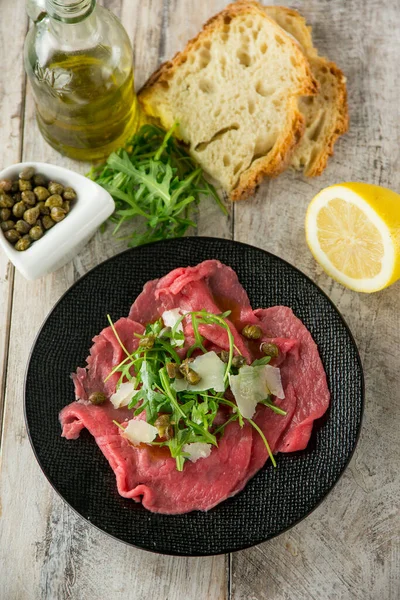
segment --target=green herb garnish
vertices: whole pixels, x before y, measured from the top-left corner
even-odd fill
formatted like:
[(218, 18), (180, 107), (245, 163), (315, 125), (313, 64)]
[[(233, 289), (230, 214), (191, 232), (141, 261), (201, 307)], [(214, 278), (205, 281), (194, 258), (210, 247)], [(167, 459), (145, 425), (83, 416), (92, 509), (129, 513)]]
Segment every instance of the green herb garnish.
[(261, 366), (266, 365), (271, 361), (271, 357), (270, 356), (266, 356), (259, 359), (257, 359), (253, 361), (251, 366)]
[(247, 419), (254, 429), (258, 432), (262, 439), (267, 449), (269, 456), (274, 467), (276, 467), (276, 462), (264, 433), (262, 431), (255, 422), (251, 419)]
[[(145, 411), (147, 422), (156, 427), (160, 414), (167, 415), (167, 420), (173, 434), (152, 444), (168, 447), (171, 455), (176, 461), (176, 467), (180, 472), (188, 455), (183, 450), (185, 444), (200, 442), (218, 446), (217, 436), (223, 435), (225, 427), (237, 419), (241, 427), (246, 420), (261, 435), (274, 467), (276, 463), (264, 434), (254, 421), (244, 418), (236, 404), (224, 397), (224, 393), (209, 389), (205, 391), (193, 391), (189, 388), (181, 391), (176, 391), (168, 374), (167, 363), (173, 363), (173, 370), (184, 366), (177, 351), (180, 346), (183, 333), (176, 330), (185, 316), (191, 319), (195, 341), (186, 353), (188, 358), (196, 350), (206, 353), (203, 336), (199, 332), (199, 325), (218, 325), (226, 331), (229, 349), (224, 375), (225, 391), (229, 384), (229, 374), (233, 372), (232, 360), (234, 351), (234, 339), (227, 319), (229, 312), (218, 315), (202, 311), (186, 313), (172, 328), (165, 328), (161, 319), (146, 326), (144, 335), (137, 335), (139, 342), (137, 350), (130, 354), (121, 341), (110, 317), (108, 319), (118, 342), (126, 355), (123, 361), (112, 370), (107, 379), (114, 373), (119, 373), (118, 385), (127, 379), (133, 382), (137, 391), (128, 406), (136, 416)], [(221, 404), (229, 407), (231, 411), (225, 423), (215, 428), (214, 421)], [(285, 415), (285, 411), (274, 405), (269, 397), (262, 402), (277, 413)], [(151, 338), (151, 348), (147, 342)]]
[(269, 397), (265, 399), (261, 402), (261, 403), (268, 407), (274, 412), (277, 414), (284, 416), (286, 416), (287, 412), (282, 409), (278, 407), (271, 401), (270, 397)]
[(138, 133), (130, 140), (125, 148), (111, 154), (105, 164), (91, 169), (89, 177), (109, 192), (113, 197), (116, 204), (116, 210), (110, 218), (116, 225), (113, 233), (116, 234), (124, 223), (134, 220), (135, 228), (144, 224), (144, 233), (135, 232), (121, 239), (127, 239), (131, 247), (168, 238), (180, 237), (184, 235), (189, 227), (197, 226), (193, 219), (202, 194), (212, 196), (224, 214), (228, 214), (214, 187), (205, 178), (202, 170), (173, 136), (177, 123), (167, 132), (153, 125), (148, 124), (141, 127)]

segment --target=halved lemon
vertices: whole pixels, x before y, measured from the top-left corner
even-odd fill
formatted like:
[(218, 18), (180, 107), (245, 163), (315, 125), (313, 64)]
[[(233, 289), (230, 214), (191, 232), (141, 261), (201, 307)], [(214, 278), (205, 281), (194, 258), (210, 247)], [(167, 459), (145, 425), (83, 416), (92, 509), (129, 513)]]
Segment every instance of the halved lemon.
[(314, 197), (307, 210), (305, 226), (307, 243), (316, 260), (329, 275), (345, 286), (355, 291), (372, 292), (385, 288), (400, 278), (400, 195), (388, 189), (371, 184), (350, 182), (327, 187)]

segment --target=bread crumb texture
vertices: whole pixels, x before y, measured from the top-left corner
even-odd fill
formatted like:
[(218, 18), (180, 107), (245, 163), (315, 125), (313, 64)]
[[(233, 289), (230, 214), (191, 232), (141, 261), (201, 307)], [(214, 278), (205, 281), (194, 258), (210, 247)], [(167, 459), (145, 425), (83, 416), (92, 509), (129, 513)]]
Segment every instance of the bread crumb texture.
[(234, 200), (247, 197), (264, 176), (276, 176), (289, 165), (296, 147), (302, 138), (307, 117), (300, 112), (298, 105), (301, 96), (316, 96), (319, 87), (299, 43), (270, 17), (261, 5), (251, 2), (238, 2), (231, 5), (207, 22), (197, 37), (189, 42), (184, 50), (159, 68), (140, 91), (139, 98), (147, 113), (159, 119), (165, 128), (171, 127), (175, 121), (179, 122), (179, 135), (188, 146), (192, 155), (206, 171), (218, 181)]

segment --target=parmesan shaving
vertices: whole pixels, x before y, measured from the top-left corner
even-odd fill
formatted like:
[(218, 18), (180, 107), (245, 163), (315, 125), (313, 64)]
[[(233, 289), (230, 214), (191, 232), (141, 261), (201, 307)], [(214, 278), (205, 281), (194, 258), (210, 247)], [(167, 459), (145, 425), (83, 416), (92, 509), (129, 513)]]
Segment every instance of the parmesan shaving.
[[(165, 311), (161, 316), (165, 326), (168, 327), (173, 328), (182, 316), (182, 311), (178, 308)], [(176, 332), (183, 333), (183, 327), (181, 321), (176, 328)], [(184, 339), (180, 340), (175, 341), (176, 346), (180, 346), (184, 344)]]
[(141, 443), (145, 443), (149, 444), (155, 439), (158, 433), (157, 428), (143, 420), (133, 419), (128, 422), (128, 424), (121, 435), (134, 445), (138, 445)]
[(264, 400), (271, 394), (281, 398), (285, 397), (281, 382), (280, 369), (269, 365), (259, 366), (252, 366), (244, 365), (240, 370), (238, 375), (229, 375), (229, 381), (231, 389), (234, 396), (240, 412), (245, 418), (250, 419), (253, 417), (258, 403)]
[(136, 381), (134, 378), (132, 381), (121, 383), (116, 391), (110, 398), (110, 400), (115, 408), (118, 409), (122, 407), (128, 406), (132, 399), (138, 392), (138, 390), (135, 390)]
[(211, 453), (211, 444), (197, 442), (191, 443), (183, 445), (182, 451), (189, 454), (188, 458), (191, 462), (195, 462), (198, 460), (203, 458), (207, 458)]
[(197, 356), (191, 364), (190, 362), (190, 368), (200, 376), (200, 381), (196, 384), (189, 384), (186, 379), (176, 379), (172, 385), (172, 386), (177, 392), (185, 390), (196, 391), (204, 391), (214, 389), (216, 393), (225, 391), (225, 387), (224, 378), (226, 366), (214, 351), (213, 351)]

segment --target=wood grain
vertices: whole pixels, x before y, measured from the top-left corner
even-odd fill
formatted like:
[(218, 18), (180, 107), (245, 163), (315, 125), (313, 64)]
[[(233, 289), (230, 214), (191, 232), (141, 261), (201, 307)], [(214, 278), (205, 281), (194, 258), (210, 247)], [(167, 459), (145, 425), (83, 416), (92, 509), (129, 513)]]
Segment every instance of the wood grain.
[[(2, 12), (0, 23), (0, 56), (7, 56), (7, 62), (1, 65), (0, 76), (0, 170), (13, 163), (20, 162), (22, 147), (22, 133), (24, 110), (25, 76), (21, 53), (21, 47), (27, 28), (27, 19), (23, 16), (24, 12), (23, 1), (19, 0), (13, 7), (21, 11), (21, 18), (15, 23), (14, 13), (10, 10)], [(14, 269), (7, 259), (5, 254), (1, 251), (0, 256), (0, 433), (2, 424), (6, 378), (6, 366), (8, 351), (8, 344), (14, 274)], [(9, 35), (10, 30), (14, 31), (13, 36)]]
[[(209, 600), (397, 600), (400, 596), (400, 536), (398, 467), (400, 456), (398, 437), (400, 390), (398, 347), (400, 338), (399, 283), (382, 292), (368, 296), (347, 291), (324, 275), (313, 261), (305, 243), (303, 222), (307, 203), (324, 186), (351, 179), (374, 182), (400, 190), (399, 154), (400, 110), (398, 101), (400, 48), (400, 2), (370, 0), (366, 6), (360, 1), (298, 0), (290, 3), (301, 10), (312, 25), (317, 48), (338, 63), (348, 77), (351, 130), (340, 142), (325, 174), (314, 181), (289, 173), (262, 185), (254, 199), (234, 205), (229, 218), (223, 217), (210, 199), (202, 204), (198, 220), (198, 233), (232, 238), (270, 250), (296, 265), (317, 282), (338, 306), (351, 327), (361, 353), (366, 375), (366, 411), (360, 443), (348, 470), (326, 501), (296, 528), (270, 542), (229, 557), (183, 559), (153, 555), (125, 546), (91, 527), (73, 513), (53, 491), (39, 469), (26, 436), (22, 402), (24, 369), (36, 331), (56, 300), (80, 275), (124, 247), (107, 233), (96, 235), (80, 255), (59, 271), (37, 282), (27, 282), (12, 270), (0, 255), (0, 422), (2, 373), (7, 375), (0, 471), (0, 600), (128, 599)], [(2, 0), (0, 49), (7, 53), (6, 69), (0, 73), (0, 155), (4, 164), (35, 158), (85, 171), (87, 166), (64, 159), (43, 142), (35, 126), (33, 101), (29, 89), (24, 107), (24, 82), (21, 58), (26, 25), (23, 18), (23, 0)], [(109, 0), (104, 3), (120, 16), (134, 44), (137, 86), (141, 85), (159, 63), (180, 49), (209, 16), (224, 7), (224, 0)], [(7, 351), (8, 327), (11, 341)]]
[[(7, 381), (13, 384), (7, 386), (4, 426), (3, 462), (0, 474), (0, 501), (2, 505), (2, 516), (0, 522), (0, 557), (1, 573), (7, 576), (0, 576), (0, 600), (41, 599), (56, 600), (89, 598), (99, 600), (126, 598), (167, 598), (181, 600), (183, 592), (188, 600), (223, 600), (227, 593), (227, 564), (224, 557), (197, 559), (181, 559), (154, 555), (125, 546), (93, 528), (72, 512), (55, 494), (37, 466), (27, 438), (23, 419), (22, 400), (24, 368), (35, 335), (47, 313), (61, 295), (76, 279), (92, 267), (126, 247), (111, 240), (108, 231), (105, 235), (97, 234), (80, 255), (58, 272), (36, 282), (27, 282), (17, 273), (15, 279)], [(137, 81), (143, 80), (157, 64), (159, 57), (161, 26), (159, 10), (148, 10), (151, 3), (127, 2), (118, 3), (114, 0), (112, 4), (113, 10), (121, 15), (133, 39), (137, 66), (144, 64), (149, 72), (137, 68)], [(26, 104), (23, 159), (34, 159), (59, 164), (85, 172), (88, 166), (61, 157), (44, 142), (36, 128), (32, 96), (28, 88)], [(218, 234), (218, 220), (225, 225), (226, 219), (210, 204), (207, 215), (214, 221)], [(164, 14), (169, 20), (170, 3), (164, 2)], [(33, 299), (27, 311), (27, 298)], [(8, 5), (11, 15), (13, 6), (9, 1)], [(20, 47), (24, 37), (22, 33), (19, 39)]]
[(303, 224), (308, 203), (319, 190), (336, 182), (352, 180), (367, 181), (400, 190), (400, 174), (398, 169), (400, 129), (399, 108), (395, 97), (400, 87), (398, 64), (400, 53), (400, 38), (387, 35), (388, 31), (400, 31), (399, 3), (370, 1), (367, 6), (356, 0), (347, 3), (312, 0), (307, 2), (292, 2), (293, 7), (301, 10), (312, 26), (316, 45), (321, 52), (337, 62), (347, 76), (351, 124), (349, 133), (339, 142), (324, 174), (315, 180), (308, 180), (289, 173), (262, 185), (253, 201), (235, 205), (235, 238), (264, 248), (279, 255), (298, 267), (320, 285), (336, 304), (351, 328), (361, 353), (366, 379), (366, 409), (361, 439), (349, 469), (331, 494), (315, 512), (293, 530), (258, 547), (233, 556), (232, 599), (291, 600), (327, 599), (332, 600), (393, 600), (400, 597), (400, 566), (399, 547), (400, 531), (398, 466), (400, 462), (398, 427), (400, 412), (399, 360), (396, 348), (400, 340), (399, 283), (377, 294), (367, 295), (348, 291), (321, 272), (306, 247)]

